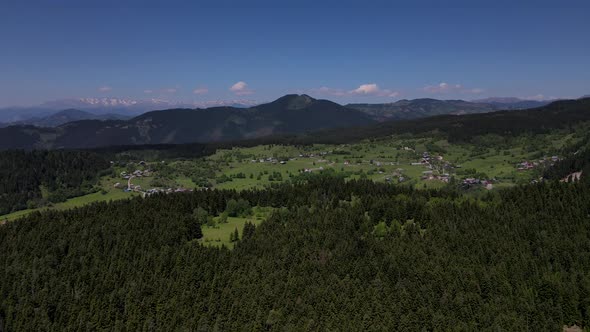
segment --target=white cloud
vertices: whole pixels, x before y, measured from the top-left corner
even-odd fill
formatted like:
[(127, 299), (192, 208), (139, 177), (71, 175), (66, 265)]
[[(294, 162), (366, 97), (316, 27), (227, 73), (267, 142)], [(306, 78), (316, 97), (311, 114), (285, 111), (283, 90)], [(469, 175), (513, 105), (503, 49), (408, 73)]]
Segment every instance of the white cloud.
[(379, 88), (376, 83), (372, 83), (370, 84), (364, 84), (360, 85), (357, 89), (351, 91), (352, 94), (374, 94), (378, 92), (379, 92)]
[(465, 88), (460, 84), (451, 84), (444, 82), (442, 82), (437, 85), (428, 85), (422, 88), (422, 91), (433, 94), (446, 94), (450, 93), (471, 94), (480, 94), (486, 90), (479, 88)]
[(101, 92), (108, 92), (112, 90), (112, 87), (108, 86), (102, 86), (98, 88), (98, 91)]
[(172, 94), (177, 92), (177, 89), (175, 88), (167, 88), (163, 90), (163, 92)]
[(323, 95), (336, 96), (366, 96), (389, 97), (397, 97), (401, 94), (397, 91), (386, 89), (381, 89), (377, 84), (373, 83), (366, 84), (361, 84), (358, 88), (348, 91), (342, 89), (323, 86), (317, 89), (312, 89), (311, 92)]
[(463, 87), (459, 84), (456, 84), (452, 85), (445, 82), (442, 82), (437, 85), (428, 85), (423, 88), (423, 91), (430, 93), (446, 93), (459, 91)]
[(145, 94), (152, 94), (153, 92), (153, 90), (149, 89), (147, 89), (143, 91)]
[(378, 96), (391, 97), (398, 97), (400, 94), (401, 93), (397, 91), (393, 91), (386, 89), (379, 91)]
[(244, 81), (240, 81), (229, 87), (231, 88), (228, 89), (237, 95), (247, 95), (252, 94), (255, 92), (253, 90), (249, 89), (247, 83), (243, 82)]
[(207, 94), (209, 92), (208, 88), (204, 87), (200, 87), (193, 90), (193, 94), (200, 95)]
[(361, 84), (358, 88), (351, 91), (348, 93), (355, 95), (367, 95), (383, 97), (396, 97), (400, 95), (399, 92), (388, 89), (381, 89), (378, 85), (374, 83), (368, 84)]

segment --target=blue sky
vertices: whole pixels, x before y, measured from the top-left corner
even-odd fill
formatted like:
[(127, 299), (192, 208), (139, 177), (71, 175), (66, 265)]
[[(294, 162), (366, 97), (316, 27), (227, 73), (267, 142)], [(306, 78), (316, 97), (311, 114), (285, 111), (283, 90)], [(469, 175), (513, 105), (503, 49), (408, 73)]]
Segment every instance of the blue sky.
[(244, 99), (267, 101), (288, 93), (303, 93), (340, 102), (380, 102), (419, 97), (476, 99), (491, 96), (509, 96), (543, 98), (560, 97), (576, 97), (590, 93), (590, 3), (585, 1), (357, 1), (353, 3), (318, 1), (58, 1), (1, 0), (0, 7), (0, 106), (37, 104), (48, 100), (83, 97), (158, 98), (177, 101), (198, 101)]

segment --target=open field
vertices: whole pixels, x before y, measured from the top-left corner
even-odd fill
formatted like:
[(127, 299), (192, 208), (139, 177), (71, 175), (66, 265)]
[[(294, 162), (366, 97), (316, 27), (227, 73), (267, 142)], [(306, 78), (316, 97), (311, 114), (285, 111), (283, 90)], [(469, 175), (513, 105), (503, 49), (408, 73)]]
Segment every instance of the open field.
[[(202, 226), (203, 238), (199, 240), (206, 246), (213, 246), (220, 247), (224, 245), (230, 249), (233, 249), (234, 243), (230, 241), (230, 235), (237, 229), (241, 239), (243, 229), (246, 222), (250, 222), (255, 225), (259, 225), (262, 221), (262, 219), (258, 219), (253, 217), (251, 218), (228, 217), (228, 223), (217, 223), (217, 226), (212, 227), (205, 225)], [(218, 220), (218, 216), (214, 219)]]
[[(134, 177), (131, 181), (133, 185), (140, 185), (143, 191), (156, 187), (196, 189), (205, 185), (213, 188), (240, 190), (266, 187), (274, 183), (284, 182), (306, 173), (332, 171), (349, 179), (367, 178), (374, 181), (425, 188), (443, 188), (453, 178), (455, 185), (467, 178), (476, 178), (492, 182), (495, 190), (529, 182), (539, 177), (545, 165), (538, 160), (547, 157), (558, 156), (561, 149), (579, 140), (586, 133), (586, 128), (581, 127), (571, 131), (555, 131), (550, 134), (531, 136), (524, 135), (506, 140), (500, 137), (489, 136), (479, 137), (471, 143), (452, 144), (442, 137), (430, 136), (426, 138), (420, 137), (394, 136), (377, 140), (339, 145), (316, 144), (307, 146), (264, 145), (246, 148), (237, 147), (225, 150), (219, 150), (214, 154), (205, 158), (151, 162), (141, 166), (131, 160), (127, 166), (113, 166), (113, 175), (102, 177), (97, 192), (78, 197), (47, 207), (23, 210), (0, 216), (0, 220), (13, 220), (35, 211), (50, 209), (67, 209), (95, 202), (129, 198), (140, 193), (125, 192), (120, 188), (114, 188), (115, 183), (120, 183), (124, 189), (127, 185), (127, 180), (118, 175), (124, 171), (131, 172), (136, 169), (153, 169), (152, 175), (148, 177)], [(524, 161), (540, 163), (534, 169), (518, 170), (516, 165)], [(426, 151), (431, 158), (429, 163), (419, 164)]]

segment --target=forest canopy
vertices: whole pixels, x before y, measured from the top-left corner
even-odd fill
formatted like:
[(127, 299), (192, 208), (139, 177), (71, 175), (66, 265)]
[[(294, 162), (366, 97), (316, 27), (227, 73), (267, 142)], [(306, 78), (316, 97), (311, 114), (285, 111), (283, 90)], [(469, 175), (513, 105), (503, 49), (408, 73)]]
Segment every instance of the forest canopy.
[[(311, 330), (315, 331), (332, 330), (558, 330), (563, 324), (588, 326), (590, 318), (590, 192), (588, 184), (542, 183), (491, 193), (479, 199), (467, 198), (452, 191), (422, 190), (320, 175), (308, 177), (299, 183), (278, 185), (265, 190), (213, 190), (182, 194), (159, 195), (109, 203), (98, 203), (74, 210), (37, 213), (0, 227), (0, 315), (7, 330)], [(200, 226), (194, 212), (200, 208), (213, 216), (223, 213), (229, 206), (238, 214), (241, 206), (274, 206), (275, 212), (259, 226), (241, 230), (234, 249), (205, 247), (200, 242)]]

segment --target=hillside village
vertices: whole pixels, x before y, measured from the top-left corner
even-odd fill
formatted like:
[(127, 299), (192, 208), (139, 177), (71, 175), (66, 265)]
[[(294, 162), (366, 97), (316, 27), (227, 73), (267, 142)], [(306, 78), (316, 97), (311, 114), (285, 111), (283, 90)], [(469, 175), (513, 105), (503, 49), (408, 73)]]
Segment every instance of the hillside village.
[[(155, 175), (155, 171), (149, 168), (147, 162), (143, 161), (136, 163), (145, 169), (137, 169), (132, 172), (123, 171), (119, 174), (121, 179), (126, 180), (126, 183), (117, 182), (113, 184), (113, 187), (119, 189), (123, 190), (125, 192), (135, 192), (141, 194), (143, 197), (155, 194), (162, 193), (168, 194), (171, 193), (187, 192), (191, 192), (194, 190), (189, 188), (179, 187), (174, 188), (172, 187), (160, 187), (142, 188), (142, 186), (138, 184), (133, 184), (132, 181), (133, 179), (144, 178), (149, 178)], [(133, 165), (133, 163), (129, 161), (128, 165)]]
[[(221, 150), (210, 157), (204, 158), (199, 162), (195, 160), (150, 162), (129, 160), (118, 164), (120, 181), (113, 183), (114, 188), (127, 192), (135, 192), (144, 196), (159, 193), (190, 192), (195, 189), (218, 188), (244, 188), (261, 187), (286, 180), (295, 176), (327, 171), (339, 173), (351, 178), (365, 178), (395, 184), (436, 187), (451, 185), (464, 189), (493, 189), (495, 185), (505, 183), (505, 179), (498, 179), (492, 171), (491, 176), (470, 164), (468, 159), (462, 158), (468, 167), (457, 163), (457, 152), (445, 153), (444, 149), (437, 148), (432, 152), (414, 144), (410, 146), (397, 143), (400, 145), (376, 145), (372, 144), (354, 145), (322, 145), (298, 148), (275, 146), (264, 146), (253, 148), (234, 148), (230, 150)], [(551, 166), (561, 159), (556, 155), (531, 160), (529, 159), (513, 164), (513, 171), (522, 173), (521, 178), (530, 178), (529, 182), (539, 180), (527, 172)], [(168, 181), (155, 181), (147, 179), (162, 179), (162, 173), (157, 170), (166, 165)], [(493, 170), (495, 165), (491, 160), (484, 165)], [(190, 177), (181, 184), (176, 181), (179, 177)], [(190, 174), (199, 173), (198, 179)], [(503, 166), (506, 173), (511, 170)], [(187, 173), (187, 168), (194, 170)]]

